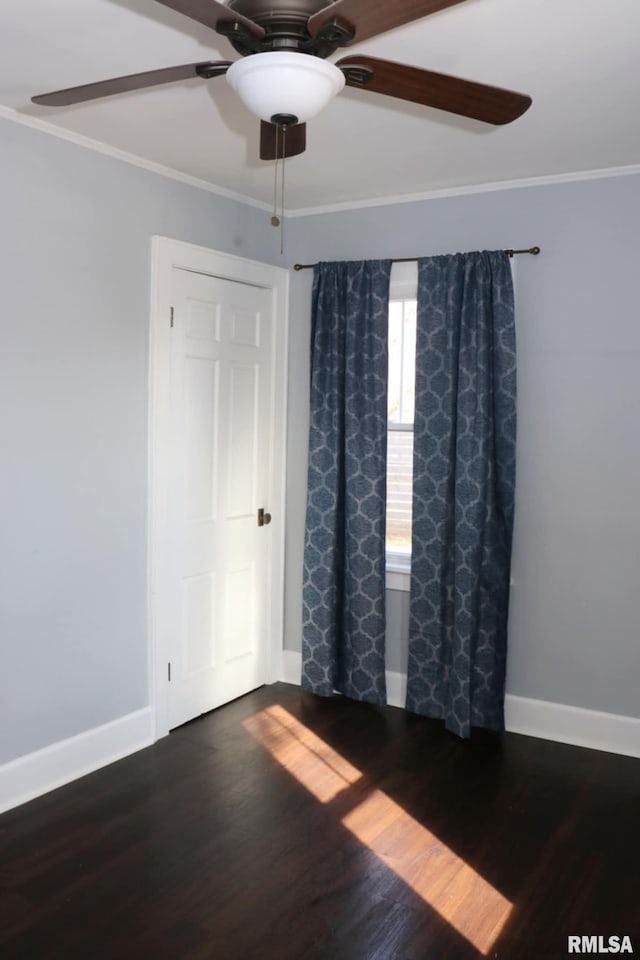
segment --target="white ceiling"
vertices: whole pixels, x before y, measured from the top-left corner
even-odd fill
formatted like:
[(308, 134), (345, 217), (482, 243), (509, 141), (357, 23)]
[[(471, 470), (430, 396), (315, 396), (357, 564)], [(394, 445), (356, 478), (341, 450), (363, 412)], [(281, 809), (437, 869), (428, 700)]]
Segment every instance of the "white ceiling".
[[(468, 0), (455, 6), (349, 49), (523, 92), (533, 97), (533, 107), (512, 125), (496, 128), (359, 90), (347, 89), (307, 126), (307, 153), (287, 161), (287, 207), (290, 211), (482, 184), (640, 164), (640, 2), (636, 0)], [(274, 167), (258, 160), (258, 121), (246, 112), (223, 78), (207, 81), (195, 80), (127, 94), (69, 108), (37, 107), (29, 103), (31, 95), (131, 73), (200, 60), (238, 58), (224, 38), (151, 0), (0, 0), (0, 104), (27, 118), (36, 118), (260, 202), (271, 203)]]

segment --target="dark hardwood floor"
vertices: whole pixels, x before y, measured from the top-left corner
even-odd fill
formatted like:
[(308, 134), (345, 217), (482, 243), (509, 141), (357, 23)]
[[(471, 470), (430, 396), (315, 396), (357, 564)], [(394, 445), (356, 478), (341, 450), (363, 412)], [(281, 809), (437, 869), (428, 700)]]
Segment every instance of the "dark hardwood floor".
[(0, 817), (0, 956), (5, 960), (215, 960), (468, 960), (485, 956), (521, 960), (552, 960), (568, 956), (568, 935), (631, 936), (635, 956), (640, 954), (640, 761), (514, 735), (499, 739), (479, 733), (465, 743), (446, 733), (441, 725), (389, 708), (383, 711), (341, 699), (321, 700), (285, 684), (262, 689), (183, 727), (155, 745)]

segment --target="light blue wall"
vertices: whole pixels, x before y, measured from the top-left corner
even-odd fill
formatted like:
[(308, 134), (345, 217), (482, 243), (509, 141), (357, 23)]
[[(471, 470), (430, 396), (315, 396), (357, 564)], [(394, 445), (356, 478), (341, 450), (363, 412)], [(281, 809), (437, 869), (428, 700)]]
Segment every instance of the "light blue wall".
[(148, 705), (146, 587), (147, 383), (151, 237), (159, 234), (259, 260), (280, 262), (279, 242), (265, 212), (179, 183), (18, 124), (0, 118), (0, 298), (3, 336), (0, 351), (0, 664), (0, 763), (112, 720)]
[[(0, 352), (0, 764), (148, 705), (146, 585), (146, 420), (151, 236), (158, 234), (281, 265), (278, 236), (265, 212), (167, 179), (0, 118), (0, 266), (3, 340)], [(640, 459), (637, 437), (640, 409), (640, 329), (636, 303), (640, 177), (624, 177), (289, 219), (284, 262), (439, 253), (460, 249), (541, 244), (542, 256), (517, 260), (520, 408), (517, 527), (515, 544), (509, 687), (511, 693), (637, 716), (640, 667), (636, 605), (640, 549)], [(306, 489), (310, 272), (291, 275), (289, 450), (287, 501), (286, 648), (300, 649), (302, 543)], [(401, 670), (406, 647), (406, 596), (389, 595), (389, 667)]]
[[(542, 255), (519, 257), (516, 262), (519, 398), (517, 509), (513, 565), (508, 691), (513, 694), (630, 716), (640, 716), (640, 658), (638, 596), (640, 585), (640, 443), (640, 326), (638, 310), (640, 175), (489, 192), (297, 218), (288, 225), (292, 261), (426, 255), (472, 249), (541, 246)], [(304, 468), (308, 417), (308, 362), (310, 271), (294, 275), (291, 288), (290, 385), (286, 628), (285, 647), (300, 650), (301, 614), (301, 574), (305, 488)], [(389, 594), (389, 668), (402, 669), (406, 653), (406, 595)]]

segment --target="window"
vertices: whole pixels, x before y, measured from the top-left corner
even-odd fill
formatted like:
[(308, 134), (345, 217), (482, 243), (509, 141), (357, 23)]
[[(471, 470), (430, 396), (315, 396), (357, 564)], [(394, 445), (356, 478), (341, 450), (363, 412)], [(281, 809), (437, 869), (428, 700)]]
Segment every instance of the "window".
[[(399, 573), (408, 572), (410, 568), (411, 546), (413, 439), (415, 383), (416, 303), (416, 264), (395, 264), (393, 268), (389, 309), (388, 439), (387, 462), (387, 518), (386, 541), (387, 569)], [(396, 588), (407, 589), (408, 583), (400, 581), (393, 584)]]
[(412, 472), (415, 369), (416, 300), (395, 300), (390, 302), (389, 313), (389, 367), (388, 422), (387, 483), (387, 527), (386, 536), (387, 556), (394, 555), (400, 560), (409, 561), (411, 549)]

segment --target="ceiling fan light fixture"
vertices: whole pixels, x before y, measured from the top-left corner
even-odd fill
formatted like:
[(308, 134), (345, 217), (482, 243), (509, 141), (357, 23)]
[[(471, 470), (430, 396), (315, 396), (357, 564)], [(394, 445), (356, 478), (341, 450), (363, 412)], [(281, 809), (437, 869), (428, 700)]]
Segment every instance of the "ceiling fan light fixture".
[(313, 118), (341, 91), (345, 84), (345, 77), (342, 71), (333, 64), (312, 55), (289, 51), (270, 51), (250, 55), (233, 63), (225, 74), (230, 86), (237, 92), (247, 109), (266, 122), (271, 122), (273, 116), (288, 115), (295, 117), (301, 123)]

